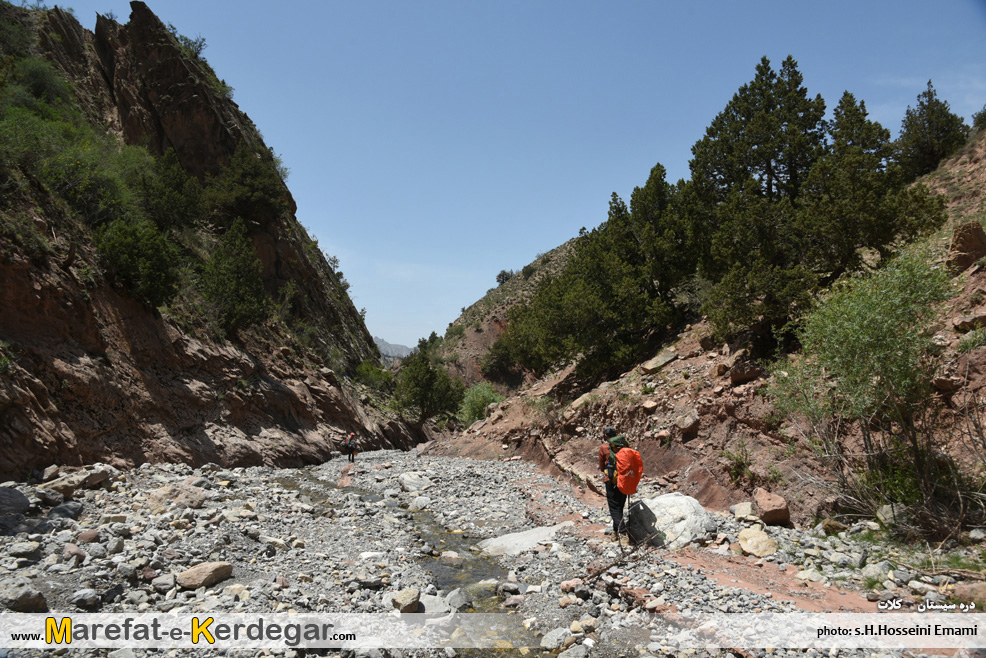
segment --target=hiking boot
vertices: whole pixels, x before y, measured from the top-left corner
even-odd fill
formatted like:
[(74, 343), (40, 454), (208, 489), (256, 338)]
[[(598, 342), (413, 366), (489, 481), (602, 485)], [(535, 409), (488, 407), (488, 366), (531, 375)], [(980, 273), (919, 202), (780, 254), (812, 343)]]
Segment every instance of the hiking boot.
[(622, 535), (618, 537), (619, 544), (623, 547), (631, 547), (632, 543), (628, 535)]

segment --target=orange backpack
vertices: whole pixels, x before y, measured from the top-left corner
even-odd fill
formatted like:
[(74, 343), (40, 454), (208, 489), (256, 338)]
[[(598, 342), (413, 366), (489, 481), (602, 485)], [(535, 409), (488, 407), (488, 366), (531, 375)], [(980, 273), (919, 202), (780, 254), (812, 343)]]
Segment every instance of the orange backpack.
[(610, 462), (608, 470), (611, 481), (614, 481), (620, 492), (627, 495), (635, 494), (642, 475), (643, 467), (640, 453), (636, 450), (631, 448), (625, 438), (621, 435), (609, 439), (610, 447)]

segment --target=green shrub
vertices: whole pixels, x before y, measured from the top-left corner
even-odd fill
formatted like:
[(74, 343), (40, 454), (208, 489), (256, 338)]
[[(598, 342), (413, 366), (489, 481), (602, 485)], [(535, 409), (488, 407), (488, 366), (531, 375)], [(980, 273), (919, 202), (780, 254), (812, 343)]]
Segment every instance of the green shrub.
[(982, 131), (986, 126), (986, 105), (984, 105), (982, 109), (972, 114), (972, 128), (977, 131)]
[(32, 261), (41, 262), (51, 250), (49, 243), (46, 237), (38, 232), (30, 216), (24, 213), (12, 213), (8, 214), (0, 211), (0, 234), (20, 246)]
[(957, 344), (956, 349), (959, 353), (968, 353), (986, 344), (986, 329), (980, 328), (971, 331), (962, 337)]
[(461, 325), (450, 325), (446, 331), (444, 338), (447, 341), (451, 341), (463, 337), (465, 332), (465, 326), (460, 324)]
[(458, 418), (464, 425), (468, 426), (486, 417), (486, 412), (489, 405), (500, 402), (505, 398), (495, 391), (489, 382), (480, 382), (467, 389), (458, 412)]
[[(835, 476), (845, 505), (870, 513), (886, 502), (904, 502), (935, 511), (924, 515), (922, 531), (936, 534), (955, 519), (950, 516), (964, 493), (959, 484), (962, 480), (934, 437), (935, 405), (930, 383), (936, 367), (931, 327), (936, 315), (936, 304), (948, 298), (953, 291), (946, 273), (925, 253), (915, 250), (903, 253), (869, 276), (856, 276), (839, 283), (807, 318), (797, 334), (804, 351), (801, 357), (775, 366), (773, 392), (778, 409), (788, 414), (818, 448)], [(852, 445), (856, 431), (863, 445)]]
[(197, 179), (188, 175), (180, 163), (174, 149), (168, 149), (162, 157), (156, 160), (152, 168), (145, 168), (138, 184), (141, 206), (149, 218), (162, 230), (179, 229), (192, 225), (203, 213), (202, 188)]
[(262, 266), (247, 232), (246, 223), (238, 218), (222, 238), (205, 267), (202, 279), (203, 292), (211, 305), (218, 328), (226, 335), (261, 322), (269, 316), (270, 304), (262, 281)]
[(150, 221), (142, 219), (131, 221), (124, 219), (117, 219), (109, 223), (97, 236), (97, 245), (100, 255), (121, 283), (132, 293), (156, 307), (167, 304), (176, 294), (179, 279), (176, 265), (178, 258), (177, 248)]
[(52, 105), (63, 103), (68, 104), (72, 99), (72, 93), (70, 87), (52, 65), (47, 61), (33, 57), (27, 57), (16, 62), (13, 67), (13, 79), (24, 88), (36, 99)]
[(378, 390), (389, 390), (393, 382), (393, 378), (390, 372), (381, 368), (372, 359), (366, 359), (356, 368), (356, 378), (366, 385)]
[(734, 451), (728, 450), (723, 450), (722, 455), (727, 461), (726, 471), (729, 475), (732, 482), (737, 483), (745, 479), (752, 479), (753, 475), (750, 469), (752, 465), (752, 458), (747, 445), (743, 439), (739, 439), (736, 443), (736, 447)]
[(458, 410), (464, 396), (464, 385), (460, 380), (452, 378), (437, 362), (437, 356), (433, 354), (442, 341), (433, 331), (429, 339), (421, 339), (416, 350), (404, 360), (397, 375), (393, 403), (396, 409), (402, 416), (407, 413), (413, 413), (419, 426), (428, 419), (441, 414), (453, 414)]
[(0, 161), (7, 167), (16, 167), (33, 175), (39, 175), (42, 162), (68, 148), (80, 139), (79, 131), (66, 122), (46, 119), (29, 109), (22, 107), (8, 107), (0, 121)]
[(264, 227), (288, 208), (284, 200), (287, 192), (269, 152), (256, 154), (245, 142), (240, 142), (228, 166), (217, 176), (207, 180), (203, 200), (219, 227), (228, 227), (237, 217)]
[(27, 55), (36, 39), (32, 30), (27, 25), (16, 19), (11, 13), (6, 16), (14, 20), (0, 21), (0, 52), (10, 57), (22, 57)]
[(0, 375), (6, 375), (13, 371), (14, 362), (9, 343), (0, 340)]
[(511, 279), (516, 273), (512, 270), (508, 270), (504, 269), (499, 272), (496, 277), (497, 286), (501, 286)]

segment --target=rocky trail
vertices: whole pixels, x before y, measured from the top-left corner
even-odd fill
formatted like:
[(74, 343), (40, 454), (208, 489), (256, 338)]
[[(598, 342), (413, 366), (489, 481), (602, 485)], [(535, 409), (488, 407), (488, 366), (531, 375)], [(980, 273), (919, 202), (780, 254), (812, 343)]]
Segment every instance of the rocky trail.
[[(901, 599), (910, 607), (957, 597), (981, 598), (980, 584), (912, 566), (914, 555), (874, 539), (875, 523), (798, 529), (764, 525), (753, 513), (753, 505), (738, 505), (731, 514), (710, 513), (682, 494), (665, 494), (652, 483), (635, 498), (647, 500), (670, 546), (623, 548), (607, 537), (608, 517), (603, 500), (559, 483), (524, 461), (492, 461), (420, 456), (416, 452), (377, 451), (360, 454), (353, 466), (343, 457), (302, 469), (191, 467), (179, 464), (144, 465), (127, 473), (99, 465), (82, 469), (49, 469), (45, 483), (5, 483), (0, 489), (0, 601), (11, 612), (269, 613), (274, 612), (356, 613), (477, 611), (519, 614), (530, 633), (530, 646), (510, 655), (584, 657), (693, 655), (695, 651), (678, 649), (662, 615), (731, 612), (877, 612), (878, 600)], [(321, 655), (363, 656), (458, 655), (449, 648), (423, 652), (362, 650), (322, 651)], [(190, 655), (199, 651), (118, 649), (76, 653), (127, 658), (136, 655)], [(214, 650), (222, 654), (260, 656), (270, 651)], [(2, 656), (41, 655), (40, 651), (0, 650)], [(767, 651), (745, 649), (735, 654), (766, 656)], [(871, 655), (871, 651), (841, 651), (840, 655)], [(976, 545), (952, 553), (979, 554)], [(281, 655), (304, 655), (304, 650), (288, 649)], [(773, 655), (805, 651), (771, 650)]]

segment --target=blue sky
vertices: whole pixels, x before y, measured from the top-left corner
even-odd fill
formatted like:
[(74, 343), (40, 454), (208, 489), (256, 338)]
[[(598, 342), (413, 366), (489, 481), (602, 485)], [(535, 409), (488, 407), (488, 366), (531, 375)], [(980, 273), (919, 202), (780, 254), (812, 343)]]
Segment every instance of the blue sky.
[[(789, 53), (797, 60), (810, 94), (822, 94), (830, 111), (846, 89), (865, 102), (871, 115), (896, 135), (905, 111), (931, 78), (939, 96), (968, 121), (986, 102), (986, 0), (794, 3), (763, 2), (523, 0), (316, 1), (147, 0), (150, 9), (185, 35), (206, 37), (205, 56), (291, 172), (288, 184), (298, 204), (298, 218), (328, 254), (338, 256), (357, 308), (366, 308), (369, 331), (393, 343), (412, 345), (432, 331), (441, 334), (462, 309), (483, 296), (501, 269), (519, 269), (537, 256), (605, 220), (610, 194), (615, 191), (627, 201), (633, 188), (644, 183), (653, 164), (664, 164), (672, 181), (688, 176), (690, 149), (766, 54), (776, 68)], [(129, 17), (129, 3), (117, 0), (73, 1), (70, 5), (85, 28), (94, 29), (95, 13), (113, 12), (121, 23)]]

